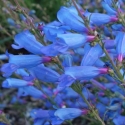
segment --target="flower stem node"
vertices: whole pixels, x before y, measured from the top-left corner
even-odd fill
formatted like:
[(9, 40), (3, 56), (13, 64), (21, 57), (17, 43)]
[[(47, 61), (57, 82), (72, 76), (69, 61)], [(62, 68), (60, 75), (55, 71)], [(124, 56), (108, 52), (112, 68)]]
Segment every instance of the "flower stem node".
[(32, 28), (30, 31), (34, 36), (36, 32), (35, 29)]
[(92, 47), (96, 45), (98, 43), (94, 41), (95, 42), (91, 42), (90, 45)]
[(116, 64), (116, 66), (119, 68), (117, 69), (121, 69), (123, 65), (122, 62), (117, 61)]
[(114, 71), (113, 70), (109, 68), (108, 70), (108, 74), (112, 76), (114, 76)]
[(13, 9), (14, 11), (20, 14), (21, 12), (22, 14), (22, 10), (18, 7), (17, 7)]

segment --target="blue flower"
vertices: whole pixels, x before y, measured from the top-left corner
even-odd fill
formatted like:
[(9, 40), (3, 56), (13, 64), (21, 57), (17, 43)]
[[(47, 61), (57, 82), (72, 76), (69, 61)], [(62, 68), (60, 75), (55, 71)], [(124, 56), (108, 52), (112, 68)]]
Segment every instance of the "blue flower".
[[(37, 109), (33, 109), (32, 111), (31, 109), (30, 116), (34, 119), (39, 118), (44, 119), (42, 118), (46, 119), (50, 117), (49, 110)], [(43, 116), (43, 114), (44, 114), (44, 115)]]
[(41, 49), (43, 46), (41, 43), (36, 40), (35, 36), (31, 34), (28, 30), (26, 30), (21, 32), (15, 36), (14, 40), (17, 45), (13, 44), (12, 45), (13, 48), (15, 49), (19, 49), (24, 48), (28, 51), (34, 54), (42, 54)]
[(4, 77), (10, 77), (8, 76), (12, 75), (12, 73), (16, 71), (18, 69), (18, 65), (17, 67), (16, 65), (11, 63), (12, 64), (9, 63), (4, 64), (1, 68), (2, 69), (0, 69), (3, 74)]
[(87, 100), (90, 100), (95, 101), (95, 97), (94, 94), (91, 93), (87, 88), (88, 87), (84, 87), (82, 91), (83, 95), (85, 96)]
[(53, 70), (42, 65), (40, 65), (36, 67), (30, 69), (30, 71), (34, 76), (36, 78), (39, 80), (46, 82), (50, 82), (53, 83), (57, 82), (60, 76), (57, 72)]
[(2, 83), (2, 87), (7, 88), (17, 88), (27, 86), (33, 85), (33, 83), (32, 82), (28, 82), (20, 79), (13, 78), (9, 78), (7, 79)]
[(20, 68), (31, 68), (36, 66), (42, 63), (48, 62), (52, 60), (51, 59), (50, 57), (42, 57), (35, 55), (15, 55), (9, 54), (9, 63), (3, 65), (1, 69), (2, 72), (4, 73), (3, 76), (7, 77), (9, 76), (15, 71)]
[(91, 81), (93, 85), (102, 90), (106, 90), (106, 87), (99, 82), (93, 79), (91, 80), (89, 81)]
[(113, 119), (113, 123), (116, 125), (125, 125), (125, 116), (119, 115)]
[(72, 67), (66, 67), (65, 70), (65, 75), (68, 75), (74, 78), (74, 79), (81, 80), (87, 80), (88, 79), (89, 80), (101, 74), (105, 74), (108, 73), (108, 69), (106, 68), (99, 68), (91, 66), (76, 66)]
[(41, 125), (45, 123), (45, 119), (36, 119), (35, 118), (34, 123), (33, 125)]
[(83, 23), (82, 19), (75, 13), (73, 12), (69, 9), (65, 7), (60, 7), (62, 8), (58, 11), (57, 16), (58, 20), (63, 24), (68, 26), (73, 30), (77, 31), (78, 32), (88, 32), (88, 31), (84, 24)]
[(39, 90), (33, 86), (26, 86), (24, 87), (20, 87), (18, 90), (18, 96), (25, 96), (29, 95), (35, 98), (43, 99), (47, 97)]
[(100, 59), (99, 59), (95, 62), (94, 66), (99, 67), (104, 67), (105, 63)]
[(95, 36), (88, 36), (84, 34), (85, 35), (73, 33), (68, 33), (66, 34), (57, 34), (57, 39), (58, 37), (57, 41), (62, 43), (66, 43), (64, 44), (68, 45), (68, 47), (73, 49), (83, 46), (86, 42), (90, 42), (94, 40)]
[(106, 14), (98, 13), (91, 13), (87, 11), (84, 13), (84, 16), (88, 18), (90, 20), (90, 24), (97, 26), (98, 26), (109, 23), (110, 22), (117, 22), (118, 20), (119, 19), (115, 16), (110, 16)]
[(121, 32), (119, 32), (116, 37), (115, 39), (116, 45), (117, 58), (119, 62), (122, 62), (125, 52), (125, 47), (124, 49), (125, 45), (125, 33)]
[(122, 24), (113, 24), (112, 27), (113, 30), (118, 30), (119, 31), (124, 29), (122, 28), (124, 28)]
[(67, 120), (75, 118), (82, 115), (87, 114), (88, 111), (86, 110), (82, 110), (75, 108), (62, 108), (57, 110), (56, 110), (54, 114), (54, 115), (62, 120)]
[(35, 78), (23, 69), (18, 69), (14, 72), (17, 74), (21, 76), (23, 80), (30, 81), (31, 81)]
[(97, 103), (96, 105), (97, 111), (98, 109), (99, 114), (103, 119), (104, 115), (104, 114), (106, 110), (106, 106), (105, 105), (101, 103)]
[(19, 68), (31, 68), (40, 64), (43, 63), (51, 61), (51, 58), (49, 57), (42, 57), (35, 55), (9, 55), (9, 62), (10, 64), (14, 64)]
[(55, 42), (56, 40), (57, 34), (65, 34), (67, 30), (70, 30), (70, 27), (66, 26), (59, 26), (61, 27), (55, 26), (49, 24), (45, 26), (44, 25), (43, 29), (45, 36), (45, 37), (48, 41)]
[[(111, 4), (112, 2), (109, 3), (109, 4), (105, 2), (102, 2), (102, 5), (104, 9), (105, 9), (108, 14), (112, 15), (116, 15), (117, 13), (117, 12), (113, 7), (112, 9)], [(110, 1), (112, 0), (108, 0)]]
[(115, 40), (107, 39), (105, 40), (103, 40), (104, 45), (106, 49), (111, 49), (115, 48), (116, 44), (116, 41)]
[(62, 58), (63, 60), (62, 64), (64, 67), (68, 67), (72, 66), (73, 60), (71, 55), (69, 54), (64, 54), (66, 55), (62, 55)]
[(98, 58), (99, 60), (99, 58), (103, 53), (102, 49), (98, 43), (96, 46), (90, 48), (88, 52), (87, 50), (81, 62), (81, 66), (91, 66), (95, 63)]
[(54, 42), (54, 43), (49, 45), (42, 48), (41, 51), (42, 53), (48, 56), (56, 56), (61, 53), (65, 53), (67, 51), (68, 47), (68, 45), (64, 43), (58, 42)]
[(59, 79), (59, 83), (54, 93), (54, 94), (58, 94), (59, 91), (61, 91), (67, 87), (71, 86), (72, 84), (75, 80), (74, 78), (69, 75), (62, 75)]

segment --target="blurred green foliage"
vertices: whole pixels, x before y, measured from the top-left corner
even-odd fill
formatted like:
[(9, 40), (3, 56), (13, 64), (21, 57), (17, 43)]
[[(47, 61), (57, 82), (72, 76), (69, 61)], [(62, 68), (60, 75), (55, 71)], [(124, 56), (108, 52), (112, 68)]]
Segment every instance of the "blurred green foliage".
[[(34, 22), (43, 22), (48, 23), (52, 21), (57, 19), (56, 15), (61, 6), (66, 5), (66, 4), (68, 0), (0, 0), (0, 20), (1, 18), (0, 25), (0, 53), (4, 53), (6, 49), (10, 48), (10, 44), (14, 41), (12, 39), (15, 34), (17, 33), (16, 28), (13, 27), (8, 24), (7, 20), (8, 18), (12, 18), (18, 24), (22, 24), (21, 26), (25, 24), (21, 21), (20, 23), (19, 15), (11, 9), (10, 8), (9, 9), (10, 5), (15, 7), (17, 6), (15, 2), (16, 1), (18, 1), (19, 5), (23, 8), (29, 11), (31, 10), (35, 10), (35, 16), (37, 20), (37, 21)], [(25, 26), (21, 29), (25, 29), (26, 28)]]
[[(36, 15), (41, 19), (42, 19), (42, 15), (48, 17), (48, 20), (45, 20), (47, 22), (48, 22), (52, 21), (56, 19), (56, 14), (59, 9), (60, 9), (60, 7), (66, 4), (67, 0), (25, 0), (25, 2), (28, 7), (36, 10)], [(44, 18), (43, 20), (44, 21)]]

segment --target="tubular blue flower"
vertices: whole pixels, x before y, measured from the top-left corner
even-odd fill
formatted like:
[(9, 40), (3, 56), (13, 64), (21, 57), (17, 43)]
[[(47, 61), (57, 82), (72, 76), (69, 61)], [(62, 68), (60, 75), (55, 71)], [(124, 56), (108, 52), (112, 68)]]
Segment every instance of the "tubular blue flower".
[(27, 29), (26, 31), (24, 31), (20, 33), (15, 36), (14, 40), (17, 45), (13, 44), (12, 45), (13, 48), (15, 49), (19, 49), (24, 48), (28, 51), (34, 54), (42, 54), (41, 49), (43, 46), (41, 43), (36, 40), (35, 36), (31, 34)]
[(108, 84), (104, 84), (104, 85), (107, 89), (111, 89), (117, 85), (114, 83), (106, 83)]
[(89, 51), (86, 52), (81, 62), (81, 66), (90, 66), (95, 65), (93, 64), (97, 61), (95, 60), (98, 60), (100, 56), (101, 56), (103, 52), (102, 49), (98, 43), (96, 46), (90, 48)]
[(41, 57), (36, 55), (9, 55), (9, 62), (10, 64), (14, 64), (19, 68), (31, 68), (36, 66), (42, 63), (45, 63), (51, 61), (51, 58), (50, 57), (46, 57), (45, 55), (45, 57)]
[(17, 74), (21, 76), (23, 80), (30, 81), (31, 81), (35, 78), (33, 76), (28, 73), (23, 69), (18, 69), (14, 72)]
[[(43, 120), (45, 124), (45, 121), (49, 120), (50, 121), (52, 125), (58, 125), (62, 123), (63, 121), (55, 116), (54, 117), (55, 110), (46, 110), (38, 109), (34, 109), (32, 110), (31, 110), (30, 114), (33, 119), (35, 119), (35, 122), (37, 121), (36, 120), (41, 120), (39, 119)], [(38, 123), (42, 123), (41, 122), (44, 123), (42, 121), (40, 122), (37, 122)], [(37, 124), (39, 125), (41, 124)]]
[(57, 16), (58, 20), (63, 24), (68, 26), (73, 30), (77, 31), (78, 32), (88, 32), (88, 31), (84, 24), (83, 25), (83, 20), (75, 13), (73, 12), (69, 9), (65, 7), (60, 7), (62, 8), (58, 11)]
[(63, 61), (62, 63), (64, 67), (71, 67), (73, 62), (72, 56), (68, 54), (64, 55), (62, 55)]
[(65, 34), (67, 30), (70, 30), (70, 27), (66, 26), (61, 26), (59, 27), (51, 25), (47, 25), (43, 27), (43, 29), (45, 36), (46, 39), (52, 42), (55, 42), (56, 40), (57, 34)]
[(45, 82), (49, 82), (53, 83), (57, 82), (60, 76), (57, 72), (53, 70), (42, 65), (37, 65), (39, 66), (30, 69), (30, 71), (37, 79)]
[(85, 48), (78, 48), (74, 49), (74, 51), (75, 53), (83, 56), (85, 53), (89, 51), (91, 47), (90, 47), (89, 43), (86, 43), (84, 47)]
[(69, 48), (67, 47), (69, 46), (64, 43), (58, 42), (54, 42), (54, 43), (49, 45), (42, 48), (41, 51), (42, 53), (48, 56), (56, 56), (61, 53), (65, 53), (65, 51)]
[(24, 69), (18, 69), (16, 72), (16, 74), (23, 76), (29, 76), (29, 72), (28, 74)]
[(116, 125), (125, 125), (125, 116), (119, 115), (113, 119), (113, 123)]
[(98, 13), (91, 13), (87, 11), (84, 13), (84, 16), (88, 18), (90, 20), (90, 24), (98, 26), (109, 23), (110, 22), (117, 22), (118, 20), (119, 19), (115, 16), (110, 16), (106, 14)]
[(97, 103), (96, 106), (96, 107), (98, 111), (100, 116), (103, 117), (104, 117), (104, 114), (106, 110), (106, 106), (105, 105), (101, 103)]
[(104, 90), (106, 90), (106, 87), (97, 81), (93, 79), (89, 80), (91, 81), (93, 85), (94, 85), (98, 88)]
[(107, 49), (107, 51), (109, 54), (116, 55), (116, 50), (114, 49)]
[(80, 95), (71, 88), (69, 86), (66, 90), (65, 88), (65, 94), (64, 94), (66, 97), (66, 99), (73, 98), (78, 98), (79, 96)]
[(4, 64), (1, 68), (2, 69), (0, 69), (3, 74), (4, 77), (10, 77), (8, 76), (12, 75), (12, 73), (16, 71), (18, 69), (18, 65), (17, 67), (16, 65), (11, 63), (12, 64), (9, 63)]
[(113, 8), (111, 7), (111, 3), (109, 4), (105, 2), (102, 2), (102, 7), (105, 9), (108, 14), (112, 15), (116, 15), (117, 13), (117, 11)]
[(112, 27), (113, 30), (117, 30), (120, 31), (124, 29), (122, 28), (124, 28), (122, 24), (113, 24)]
[(108, 73), (108, 69), (106, 68), (98, 68), (91, 66), (76, 66), (72, 67), (65, 67), (65, 71), (64, 75), (62, 75), (59, 79), (59, 83), (54, 93), (56, 94), (60, 91), (61, 91), (67, 87), (71, 86), (74, 81), (77, 80), (89, 80), (93, 78), (98, 76), (99, 75)]
[(66, 88), (67, 86), (68, 88), (71, 84), (72, 86), (72, 84), (75, 80), (75, 79), (68, 75), (62, 75), (59, 79), (59, 83), (54, 93), (55, 95), (59, 93), (57, 92), (59, 92)]
[(75, 108), (62, 108), (57, 110), (56, 110), (54, 114), (54, 115), (62, 120), (67, 120), (75, 118), (79, 116), (84, 115), (88, 113), (88, 110), (84, 109), (86, 110), (82, 110)]
[(121, 32), (119, 32), (115, 39), (116, 45), (117, 58), (119, 62), (122, 62), (124, 54), (125, 54), (125, 47), (124, 49), (125, 45), (125, 33)]
[(83, 56), (85, 52), (84, 49), (85, 48), (80, 47), (75, 49), (74, 50), (75, 54), (78, 54)]
[(110, 101), (108, 97), (99, 97), (98, 100), (99, 98), (100, 102), (106, 105), (109, 104)]
[(57, 34), (57, 39), (58, 37), (57, 41), (63, 43), (64, 43), (69, 46), (69, 48), (75, 49), (76, 48), (83, 46), (86, 42), (90, 42), (94, 40), (95, 36), (88, 36), (84, 34), (85, 35), (73, 33), (68, 33), (66, 34)]
[(45, 123), (45, 119), (36, 119), (35, 118), (34, 123), (33, 125), (41, 125)]
[(95, 97), (85, 86), (82, 91), (83, 95), (85, 96), (87, 100), (91, 100), (95, 101)]
[(104, 67), (105, 63), (101, 60), (99, 59), (95, 62), (94, 66), (99, 67)]
[(20, 97), (21, 96), (25, 96), (29, 95), (35, 98), (43, 99), (47, 97), (39, 90), (33, 86), (26, 86), (24, 87), (20, 87), (18, 90), (18, 96)]
[(99, 75), (103, 74), (107, 74), (108, 73), (108, 69), (106, 68), (99, 68), (92, 66), (75, 66), (73, 67), (66, 67), (65, 70), (65, 75), (68, 75), (74, 78), (74, 79), (81, 80), (89, 80)]
[(10, 78), (6, 79), (4, 82), (3, 80), (2, 87), (7, 88), (17, 88), (27, 86), (33, 85), (33, 83), (32, 82), (28, 82), (20, 79), (13, 78)]
[(116, 44), (116, 41), (115, 40), (111, 40), (107, 39), (108, 40), (103, 40), (104, 45), (106, 49), (111, 49), (115, 48)]
[[(37, 109), (33, 109), (32, 111), (31, 109), (30, 116), (34, 119), (39, 118), (43, 119), (47, 118), (46, 119), (50, 117), (49, 110)], [(44, 115), (43, 116), (43, 114), (44, 114)]]

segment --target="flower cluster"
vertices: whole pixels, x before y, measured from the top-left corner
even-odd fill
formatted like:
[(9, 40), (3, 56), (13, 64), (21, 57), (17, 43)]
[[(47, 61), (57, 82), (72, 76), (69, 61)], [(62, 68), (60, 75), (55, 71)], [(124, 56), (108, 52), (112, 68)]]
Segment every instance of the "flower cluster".
[[(6, 55), (1, 55), (1, 59), (8, 59), (8, 63), (2, 64), (1, 71), (6, 80), (2, 84), (2, 88), (14, 88), (18, 89), (17, 98), (24, 96), (29, 96), (43, 101), (44, 105), (48, 110), (40, 108), (31, 109), (30, 115), (34, 120), (34, 125), (42, 125), (40, 124), (48, 125), (50, 124), (55, 125), (59, 125), (64, 122), (71, 120), (79, 116), (88, 116), (94, 120), (95, 124), (106, 125), (114, 123), (114, 125), (125, 125), (125, 96), (124, 83), (125, 68), (124, 64), (125, 60), (125, 20), (124, 1), (120, 0), (117, 1), (113, 0), (104, 0), (100, 3), (107, 13), (91, 12), (85, 10), (73, 0), (72, 0), (73, 4), (69, 7), (62, 6), (57, 13), (58, 22), (57, 20), (45, 25), (41, 24), (35, 25), (36, 32), (41, 34), (41, 38), (44, 37), (41, 41), (38, 41), (37, 36), (27, 29), (15, 35), (13, 44), (12, 45), (13, 49), (19, 49), (23, 48), (30, 53), (26, 55), (14, 55), (6, 51)], [(22, 15), (19, 16), (25, 20)]]

